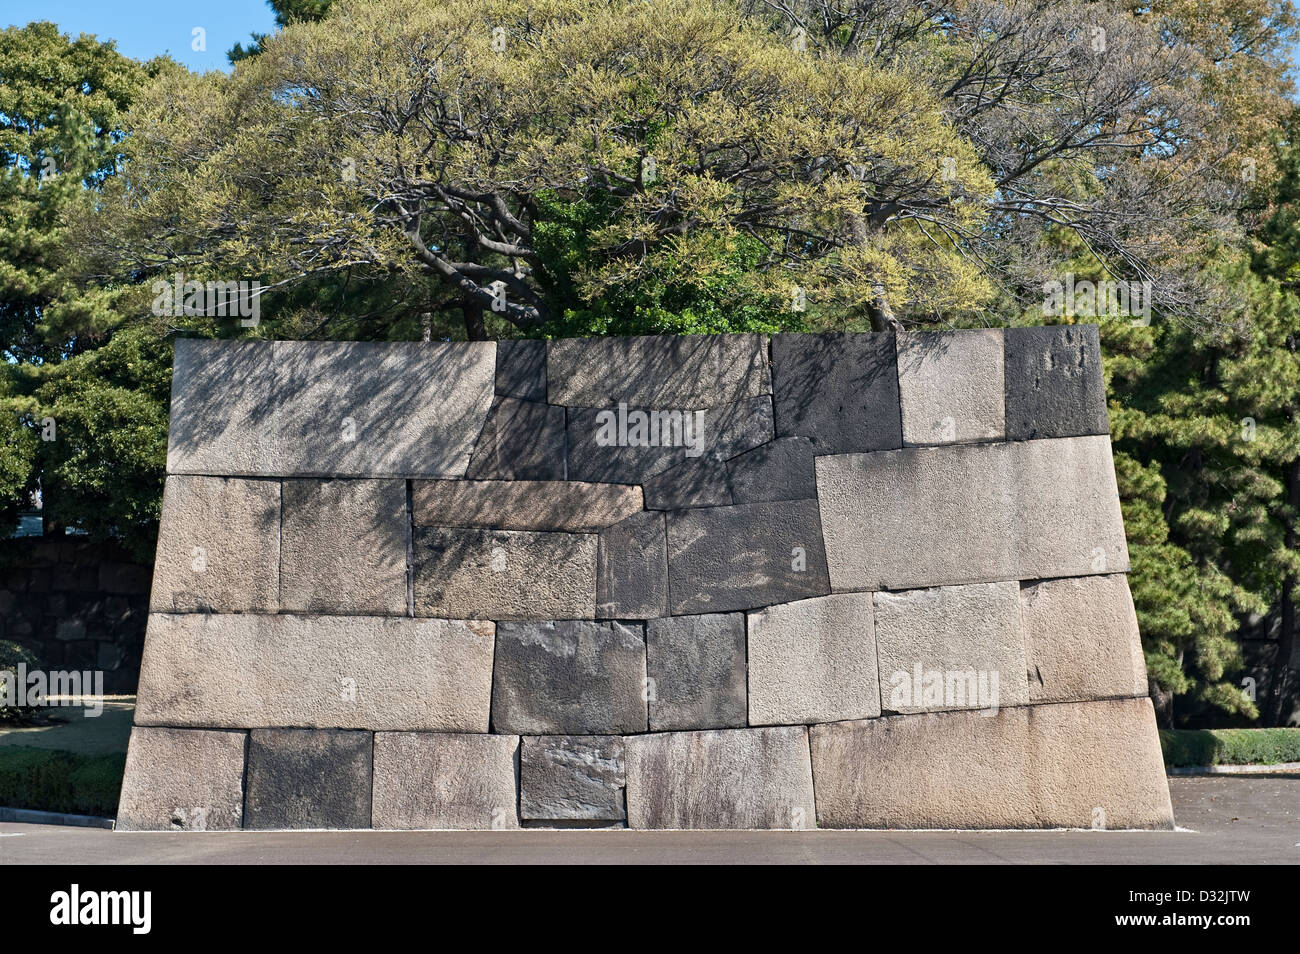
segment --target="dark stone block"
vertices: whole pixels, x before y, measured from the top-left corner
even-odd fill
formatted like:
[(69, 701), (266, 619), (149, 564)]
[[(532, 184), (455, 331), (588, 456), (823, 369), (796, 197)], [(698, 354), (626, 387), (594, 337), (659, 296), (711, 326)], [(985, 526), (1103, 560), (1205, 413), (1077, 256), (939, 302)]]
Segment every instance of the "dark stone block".
[(761, 502), (815, 498), (817, 494), (814, 458), (815, 449), (811, 439), (804, 437), (790, 437), (777, 439), (726, 461), (734, 503)]
[(902, 446), (901, 409), (893, 334), (859, 333), (833, 333), (829, 334), (777, 334), (772, 338), (773, 384), (777, 436), (806, 436), (815, 442), (818, 454), (894, 449)]
[(547, 379), (546, 342), (539, 340), (508, 340), (497, 342), (495, 381), (495, 395), (545, 403), (546, 399)]
[(523, 738), (521, 747), (520, 814), (524, 820), (558, 821), (620, 821), (626, 818), (624, 791), (626, 781), (623, 738), (616, 736), (541, 736)]
[(648, 705), (651, 731), (740, 727), (747, 725), (747, 641), (744, 615), (738, 613), (670, 617), (647, 621), (647, 672), (654, 688)]
[(719, 506), (733, 503), (726, 463), (710, 454), (675, 466), (646, 480), (643, 486), (646, 508), (650, 510), (675, 510), (696, 507)]
[[(696, 411), (667, 408), (629, 407), (589, 408), (567, 408), (568, 479), (637, 484), (670, 468), (711, 455), (724, 460), (773, 439), (772, 398), (763, 396)], [(638, 429), (641, 420), (645, 420), (644, 431)]]
[(105, 563), (99, 567), (99, 589), (106, 593), (129, 594), (147, 594), (150, 590), (152, 571), (150, 567), (117, 563)]
[(665, 516), (661, 513), (641, 513), (628, 518), (602, 531), (599, 536), (596, 608), (596, 616), (604, 618), (651, 618), (665, 615), (667, 611), (668, 573)]
[(1005, 332), (1005, 422), (1007, 439), (1011, 441), (1108, 434), (1109, 428), (1097, 326), (1093, 325), (1009, 328)]
[(730, 611), (761, 607), (830, 593), (830, 588), (817, 500), (806, 500), (748, 504), (690, 510), (667, 515), (670, 611), (672, 615)]
[(565, 480), (565, 412), (563, 408), (507, 397), (496, 397), (489, 413), (470, 462), (466, 476), (470, 478), (506, 480)]
[(373, 733), (361, 731), (301, 729), (255, 729), (250, 733), (244, 827), (250, 829), (349, 829), (370, 827)]
[(647, 731), (647, 710), (643, 690), (645, 675), (645, 644), (641, 626), (569, 620), (553, 622), (500, 622), (497, 627), (492, 702), (492, 730), (497, 733), (562, 735), (611, 734)]

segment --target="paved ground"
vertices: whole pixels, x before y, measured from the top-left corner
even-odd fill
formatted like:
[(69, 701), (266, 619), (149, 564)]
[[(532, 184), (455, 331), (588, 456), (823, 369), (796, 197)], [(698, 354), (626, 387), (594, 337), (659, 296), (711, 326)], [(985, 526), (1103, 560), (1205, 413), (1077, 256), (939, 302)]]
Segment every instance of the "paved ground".
[(432, 832), (121, 833), (40, 825), (0, 824), (0, 863), (71, 864), (118, 863), (596, 863), (619, 862), (662, 863), (1095, 863), (1283, 863), (1300, 864), (1300, 776), (1170, 778), (1180, 832), (831, 832), (644, 832), (610, 831)]
[(47, 725), (0, 728), (0, 746), (18, 746), (71, 751), (83, 754), (113, 754), (126, 752), (134, 713), (135, 696), (104, 696), (103, 710), (98, 716), (87, 717), (82, 707), (54, 707), (45, 711), (56, 719)]

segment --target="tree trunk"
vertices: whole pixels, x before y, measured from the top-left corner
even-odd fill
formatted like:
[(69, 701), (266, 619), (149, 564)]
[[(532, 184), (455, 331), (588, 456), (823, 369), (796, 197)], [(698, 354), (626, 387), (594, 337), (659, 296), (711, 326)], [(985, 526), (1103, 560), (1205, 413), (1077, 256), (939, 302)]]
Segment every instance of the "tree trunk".
[(484, 318), (484, 312), (482, 304), (466, 297), (462, 304), (467, 339), (472, 341), (487, 340), (487, 333)]
[[(1269, 710), (1266, 716), (1266, 724), (1273, 726), (1284, 726), (1288, 715), (1287, 702), (1293, 682), (1292, 669), (1296, 632), (1296, 576), (1288, 573), (1283, 581), (1280, 596), (1280, 630), (1270, 687)], [(1300, 506), (1300, 457), (1288, 464), (1285, 473), (1286, 498), (1288, 507), (1283, 540), (1287, 549), (1294, 552), (1297, 544), (1297, 534), (1294, 514)]]

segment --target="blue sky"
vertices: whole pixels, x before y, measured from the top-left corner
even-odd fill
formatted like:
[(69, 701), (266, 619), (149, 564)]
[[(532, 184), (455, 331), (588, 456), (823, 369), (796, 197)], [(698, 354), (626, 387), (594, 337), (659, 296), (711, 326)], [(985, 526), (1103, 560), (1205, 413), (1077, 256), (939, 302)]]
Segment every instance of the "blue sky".
[[(0, 27), (24, 24), (33, 18), (53, 21), (66, 33), (92, 33), (103, 39), (114, 38), (120, 51), (135, 58), (144, 59), (167, 52), (192, 70), (227, 69), (226, 51), (237, 42), (246, 42), (250, 32), (271, 32), (274, 27), (273, 13), (263, 0), (81, 0), (41, 0), (37, 3), (22, 3), (18, 0), (0, 0)], [(194, 28), (205, 30), (206, 51), (192, 50)], [(1300, 66), (1300, 48), (1298, 44), (1291, 57)]]

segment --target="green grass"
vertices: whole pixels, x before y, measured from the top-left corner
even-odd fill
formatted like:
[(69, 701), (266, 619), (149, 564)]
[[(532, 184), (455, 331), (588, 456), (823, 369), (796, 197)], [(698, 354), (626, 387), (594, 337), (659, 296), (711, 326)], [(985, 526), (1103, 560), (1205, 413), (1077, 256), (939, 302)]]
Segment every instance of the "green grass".
[(125, 762), (125, 754), (102, 754), (90, 755), (40, 748), (7, 746), (0, 748), (0, 806), (106, 817), (115, 816)]
[(1160, 730), (1159, 735), (1166, 765), (1173, 767), (1220, 765), (1275, 764), (1300, 761), (1300, 728), (1265, 728), (1256, 729)]

